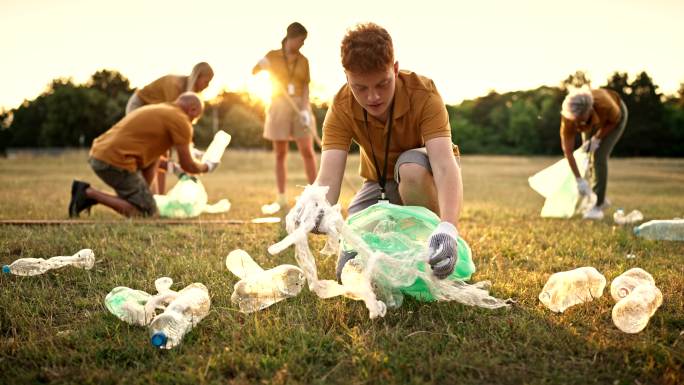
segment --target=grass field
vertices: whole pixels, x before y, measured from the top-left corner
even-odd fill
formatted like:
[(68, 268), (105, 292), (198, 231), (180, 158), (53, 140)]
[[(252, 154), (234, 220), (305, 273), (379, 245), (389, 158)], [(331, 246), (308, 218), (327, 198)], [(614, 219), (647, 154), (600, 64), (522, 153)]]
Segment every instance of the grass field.
[[(422, 303), (410, 300), (381, 319), (370, 321), (364, 303), (341, 298), (320, 300), (305, 288), (299, 296), (252, 315), (244, 315), (229, 301), (236, 279), (224, 266), (225, 256), (235, 248), (244, 248), (264, 267), (294, 262), (292, 250), (272, 258), (265, 249), (285, 235), (279, 224), (157, 226), (122, 220), (114, 224), (46, 226), (0, 226), (0, 264), (19, 258), (70, 255), (82, 248), (93, 248), (97, 261), (92, 271), (69, 268), (34, 277), (0, 276), (0, 384), (45, 383), (176, 383), (199, 384), (305, 383), (572, 384), (684, 384), (684, 243), (636, 239), (628, 228), (615, 227), (609, 219), (598, 222), (538, 218), (543, 199), (528, 187), (526, 178), (557, 159), (543, 158), (466, 156), (462, 159), (465, 199), (460, 232), (471, 245), (478, 270), (473, 280), (492, 280), (492, 294), (500, 298), (514, 297), (519, 303), (511, 309), (486, 310), (453, 303)], [(620, 332), (611, 322), (612, 300), (608, 291), (592, 302), (572, 307), (562, 314), (552, 313), (539, 303), (537, 296), (551, 273), (587, 265), (596, 267), (609, 281), (627, 269), (638, 266), (652, 273), (665, 299), (645, 330), (635, 336)], [(172, 276), (176, 290), (195, 281), (208, 286), (212, 301), (211, 313), (172, 351), (156, 351), (149, 343), (146, 329), (127, 325), (108, 313), (102, 300), (117, 285), (153, 292), (155, 277)], [(66, 219), (71, 179), (78, 178), (105, 187), (87, 167), (85, 151), (52, 156), (21, 155), (0, 161), (0, 219)], [(647, 219), (684, 217), (684, 160), (614, 159), (610, 165), (609, 196), (614, 206), (641, 210)], [(217, 172), (202, 178), (212, 202), (227, 196), (234, 206), (226, 215), (203, 215), (202, 219), (248, 219), (260, 216), (259, 207), (273, 198), (272, 155), (264, 152), (229, 151)], [(292, 202), (305, 181), (297, 153), (290, 156), (289, 194)], [(319, 275), (328, 279), (334, 276), (334, 258), (318, 259)], [(94, 207), (91, 219), (119, 219), (104, 207)], [(356, 185), (358, 158), (352, 157), (347, 171)], [(344, 189), (341, 202), (346, 206), (354, 192)], [(325, 240), (317, 235), (313, 246), (320, 248)]]

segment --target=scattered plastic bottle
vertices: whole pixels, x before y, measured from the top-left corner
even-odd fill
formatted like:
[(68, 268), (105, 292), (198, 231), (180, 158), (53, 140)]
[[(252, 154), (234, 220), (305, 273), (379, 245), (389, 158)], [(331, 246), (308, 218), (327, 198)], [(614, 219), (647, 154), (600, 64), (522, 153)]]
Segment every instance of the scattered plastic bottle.
[(612, 314), (612, 318), (615, 325), (622, 331), (626, 333), (637, 333), (643, 330), (647, 325), (650, 319), (662, 303), (662, 293), (656, 286), (649, 284), (643, 284), (634, 288), (630, 294), (623, 298), (613, 307)]
[(208, 147), (201, 160), (203, 162), (208, 161), (216, 163), (220, 162), (226, 148), (230, 142), (231, 136), (223, 130), (219, 130), (214, 136), (213, 140)]
[(261, 310), (285, 299), (297, 296), (301, 291), (305, 283), (304, 273), (299, 267), (292, 265), (280, 265), (268, 270), (264, 270), (243, 250), (238, 249), (231, 252), (226, 259), (226, 266), (232, 273), (242, 279), (235, 284), (233, 293), (230, 300), (239, 306), (241, 312), (249, 313)]
[(605, 277), (592, 267), (582, 267), (573, 270), (555, 273), (550, 276), (539, 295), (539, 299), (546, 307), (555, 312), (561, 312), (574, 305), (585, 302), (591, 301), (602, 296), (606, 283)]
[(3, 273), (9, 273), (21, 276), (32, 276), (42, 274), (50, 270), (60, 268), (69, 265), (89, 270), (94, 266), (95, 258), (92, 249), (82, 249), (72, 256), (58, 256), (47, 259), (41, 258), (22, 258), (15, 261), (9, 265), (4, 265), (2, 268)]
[(614, 222), (619, 225), (631, 224), (639, 222), (644, 219), (643, 214), (638, 210), (633, 210), (628, 214), (625, 215), (624, 209), (617, 209), (613, 215)]
[(684, 219), (674, 219), (672, 220), (652, 220), (634, 228), (634, 235), (648, 239), (659, 240), (684, 241)]
[(612, 297), (616, 302), (628, 296), (632, 292), (635, 287), (645, 284), (655, 285), (655, 282), (651, 274), (640, 268), (632, 268), (614, 279), (611, 283), (610, 291)]
[(178, 293), (170, 289), (173, 282), (171, 278), (167, 277), (163, 277), (155, 280), (155, 286), (158, 294), (153, 296), (144, 291), (136, 290), (122, 286), (114, 288), (105, 298), (105, 305), (109, 311), (121, 320), (129, 324), (144, 326), (149, 324), (156, 315), (156, 309), (163, 309)]
[(152, 345), (161, 349), (170, 349), (178, 345), (184, 336), (188, 332), (194, 327), (209, 313), (210, 305), (210, 298), (206, 286), (200, 283), (193, 283), (178, 292), (174, 300), (170, 302), (163, 313), (155, 317), (149, 325), (150, 339)]

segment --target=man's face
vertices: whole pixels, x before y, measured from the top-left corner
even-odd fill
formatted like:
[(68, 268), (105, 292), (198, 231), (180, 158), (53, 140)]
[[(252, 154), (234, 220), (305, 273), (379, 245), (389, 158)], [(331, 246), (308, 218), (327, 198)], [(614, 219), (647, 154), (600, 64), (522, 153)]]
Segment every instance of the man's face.
[(387, 118), (391, 102), (395, 92), (396, 80), (398, 73), (398, 62), (396, 62), (385, 70), (369, 73), (353, 73), (345, 70), (347, 81), (356, 100), (369, 114), (383, 121)]

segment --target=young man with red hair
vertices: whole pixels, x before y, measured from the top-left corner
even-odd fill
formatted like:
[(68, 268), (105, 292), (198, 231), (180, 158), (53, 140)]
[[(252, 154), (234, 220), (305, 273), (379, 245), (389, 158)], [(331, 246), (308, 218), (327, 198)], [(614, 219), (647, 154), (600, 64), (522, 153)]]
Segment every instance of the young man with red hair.
[[(452, 144), (449, 120), (445, 105), (432, 80), (408, 71), (400, 70), (395, 60), (391, 37), (385, 29), (372, 23), (358, 25), (348, 32), (341, 43), (341, 57), (347, 81), (336, 95), (324, 121), (321, 163), (316, 184), (329, 187), (327, 198), (331, 204), (337, 203), (347, 157), (352, 140), (359, 144), (361, 151), (360, 173), (365, 182), (350, 204), (348, 212), (354, 214), (384, 199), (395, 204), (423, 206), (438, 214), (442, 221), (428, 240), (431, 255), (429, 262), (436, 277), (444, 279), (453, 272), (457, 257), (457, 226), (462, 203), (462, 184), (460, 170), (457, 160), (458, 148)], [(344, 264), (356, 253), (343, 253), (338, 260), (337, 272), (338, 280)]]

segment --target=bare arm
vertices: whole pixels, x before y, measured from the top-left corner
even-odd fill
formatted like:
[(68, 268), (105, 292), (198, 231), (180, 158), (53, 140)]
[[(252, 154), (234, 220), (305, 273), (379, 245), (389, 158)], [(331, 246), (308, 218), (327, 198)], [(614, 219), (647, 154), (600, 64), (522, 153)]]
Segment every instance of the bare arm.
[(180, 165), (183, 170), (189, 173), (194, 174), (204, 173), (208, 171), (208, 166), (205, 164), (197, 162), (194, 160), (191, 154), (191, 145), (176, 145), (175, 148), (178, 154), (179, 160)]
[(334, 205), (338, 201), (347, 158), (348, 152), (343, 150), (330, 149), (322, 152), (321, 157), (321, 162), (318, 175), (315, 182), (317, 185), (324, 186), (329, 186), (329, 190), (327, 194), (327, 200)]
[(567, 160), (572, 171), (576, 178), (580, 178), (580, 173), (576, 163), (573, 154), (574, 149), (574, 145), (576, 134), (572, 132), (565, 132), (561, 131), (561, 144), (564, 155)]
[(463, 194), (463, 188), (460, 169), (453, 154), (452, 143), (450, 137), (440, 137), (426, 141), (426, 147), (432, 170), (436, 188), (439, 207), (442, 221), (449, 222), (458, 227), (458, 222), (462, 206)]

